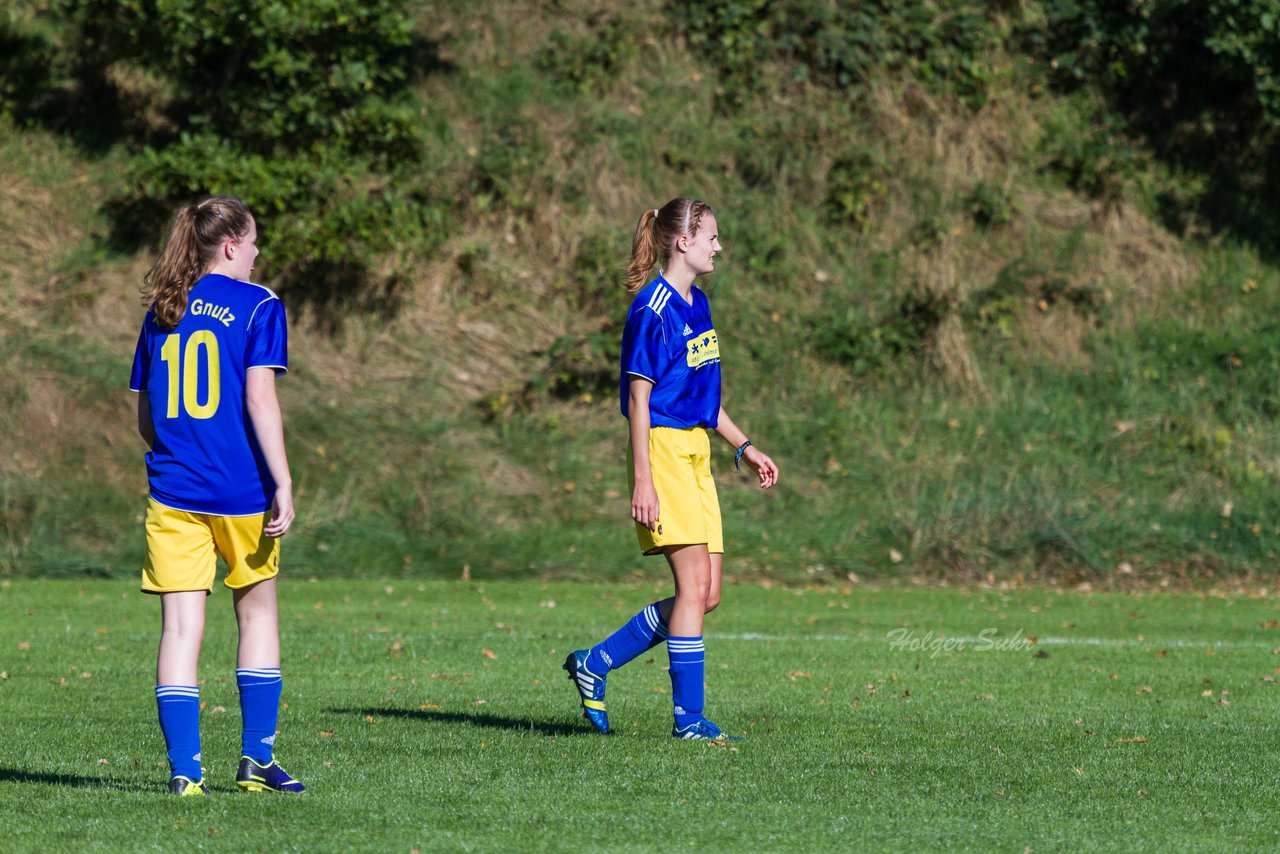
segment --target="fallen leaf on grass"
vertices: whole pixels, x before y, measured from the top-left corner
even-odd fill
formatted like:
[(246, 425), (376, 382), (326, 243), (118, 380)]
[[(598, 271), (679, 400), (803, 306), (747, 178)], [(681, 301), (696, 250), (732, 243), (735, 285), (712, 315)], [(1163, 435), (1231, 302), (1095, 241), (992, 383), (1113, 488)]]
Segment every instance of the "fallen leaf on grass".
[(436, 703), (422, 703), (419, 708), (423, 710), (433, 711), (441, 709), (441, 705)]
[(1135, 690), (1135, 694), (1153, 693), (1153, 688), (1150, 686), (1141, 686)]
[(482, 698), (478, 698), (474, 701), (473, 705), (477, 706), (481, 706), (486, 704), (488, 701)]
[(223, 706), (216, 706), (210, 711), (213, 713), (226, 713), (227, 709)]
[(363, 717), (366, 723), (373, 724), (377, 722), (377, 720), (372, 714), (367, 714)]
[(1136, 737), (1132, 737), (1115, 739), (1113, 743), (1120, 744), (1135, 744), (1148, 743), (1149, 739), (1145, 737), (1138, 736)]
[(656, 686), (649, 689), (650, 693), (666, 693), (666, 689), (660, 686)]
[(27, 642), (21, 642), (17, 645), (19, 650), (25, 651), (30, 649), (30, 644)]
[(104, 766), (109, 764), (108, 760), (104, 758), (100, 758), (97, 764), (100, 766)]
[(317, 733), (318, 737), (323, 737), (325, 738), (334, 736), (336, 734), (336, 730), (329, 729), (327, 730), (322, 730)]
[(1085, 772), (1083, 768), (1078, 766), (1073, 769), (1077, 775), (1083, 775)]
[(812, 674), (809, 672), (796, 670), (798, 671), (793, 671), (788, 675), (793, 681), (800, 678), (810, 678)]
[(489, 660), (496, 660), (497, 656), (494, 652), (488, 649), (482, 649), (482, 654)]

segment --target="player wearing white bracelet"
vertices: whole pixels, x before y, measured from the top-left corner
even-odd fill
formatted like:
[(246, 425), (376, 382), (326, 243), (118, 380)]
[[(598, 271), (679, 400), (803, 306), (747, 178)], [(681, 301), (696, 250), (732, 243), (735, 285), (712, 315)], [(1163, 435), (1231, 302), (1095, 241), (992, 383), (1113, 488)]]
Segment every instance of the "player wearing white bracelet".
[[(643, 554), (665, 556), (675, 581), (675, 595), (647, 606), (600, 644), (570, 653), (564, 665), (579, 691), (584, 715), (601, 733), (610, 731), (604, 699), (606, 675), (666, 639), (668, 645), (675, 717), (673, 734), (680, 739), (732, 739), (704, 716), (704, 668), (703, 619), (720, 601), (724, 546), (719, 505), (710, 467), (709, 430), (715, 430), (757, 474), (760, 486), (766, 489), (777, 483), (778, 468), (730, 419), (721, 402), (720, 350), (706, 295), (693, 281), (714, 270), (714, 257), (720, 250), (717, 220), (707, 203), (678, 197), (659, 209), (646, 211), (638, 222), (628, 274), (628, 289), (635, 293), (624, 329), (620, 386), (621, 408), (630, 425), (631, 513)], [(660, 254), (665, 268), (648, 280)]]

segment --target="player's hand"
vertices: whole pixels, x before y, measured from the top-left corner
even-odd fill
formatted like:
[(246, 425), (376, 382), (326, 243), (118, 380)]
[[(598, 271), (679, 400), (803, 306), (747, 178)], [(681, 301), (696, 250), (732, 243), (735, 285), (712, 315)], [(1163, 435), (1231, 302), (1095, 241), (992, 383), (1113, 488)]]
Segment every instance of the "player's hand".
[(743, 458), (756, 472), (759, 478), (760, 488), (769, 489), (778, 482), (779, 472), (778, 468), (771, 458), (752, 445), (746, 449)]
[(295, 518), (295, 514), (290, 487), (277, 488), (273, 501), (271, 518), (264, 528), (264, 534), (269, 537), (277, 538), (283, 536), (288, 530)]
[(651, 531), (655, 531), (659, 517), (659, 506), (658, 497), (652, 483), (638, 484), (633, 489), (631, 507), (631, 515), (634, 520)]

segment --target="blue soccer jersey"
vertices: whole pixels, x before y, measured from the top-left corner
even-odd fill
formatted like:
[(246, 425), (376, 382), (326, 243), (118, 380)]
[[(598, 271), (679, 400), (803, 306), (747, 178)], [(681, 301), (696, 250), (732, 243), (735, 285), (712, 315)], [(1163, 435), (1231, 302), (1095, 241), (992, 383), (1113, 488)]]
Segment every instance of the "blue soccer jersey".
[(641, 377), (654, 383), (650, 398), (651, 425), (679, 428), (702, 427), (714, 428), (717, 424), (721, 400), (721, 373), (718, 343), (705, 294), (696, 286), (691, 288), (692, 304), (686, 302), (672, 285), (660, 275), (638, 292), (630, 308), (623, 335), (620, 391), (622, 415), (629, 417), (629, 387), (632, 377)]
[(199, 280), (190, 291), (187, 310), (175, 330), (165, 331), (156, 326), (154, 312), (148, 311), (136, 347), (130, 389), (147, 395), (156, 437), (154, 447), (146, 456), (151, 496), (159, 503), (179, 510), (228, 516), (255, 515), (269, 510), (276, 488), (253, 432), (245, 404), (246, 371), (253, 367), (269, 367), (280, 373), (287, 372), (287, 327), (282, 303), (270, 289), (210, 273)]

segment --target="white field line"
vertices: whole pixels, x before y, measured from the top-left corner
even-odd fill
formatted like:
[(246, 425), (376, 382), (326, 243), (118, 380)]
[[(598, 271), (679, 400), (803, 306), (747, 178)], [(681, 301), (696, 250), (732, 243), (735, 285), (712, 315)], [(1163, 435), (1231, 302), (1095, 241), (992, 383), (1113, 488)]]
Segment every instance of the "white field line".
[[(1184, 648), (1189, 649), (1280, 649), (1280, 637), (1273, 643), (1257, 641), (1243, 642), (1204, 640), (1147, 638), (1143, 640), (1087, 637), (1052, 637), (1037, 637), (1034, 646), (1068, 646), (1150, 649)], [(776, 642), (802, 642), (806, 641), (829, 642), (882, 643), (887, 645), (898, 637), (886, 635), (866, 635), (801, 634), (781, 635), (749, 632), (745, 633), (708, 633), (705, 637), (709, 640)], [(984, 638), (973, 636), (944, 636), (935, 634), (928, 638), (917, 635), (924, 643), (939, 642), (970, 645), (1007, 641), (1019, 638), (1030, 638), (1024, 634), (994, 634)]]

